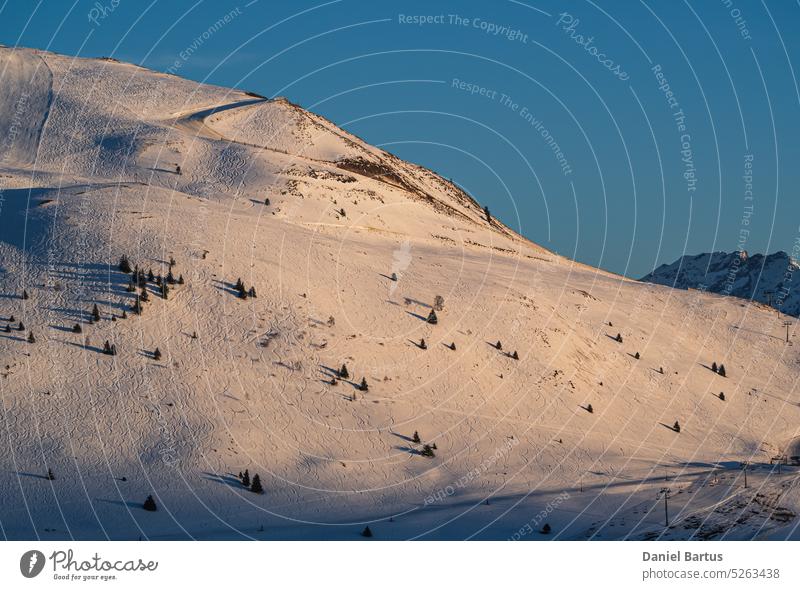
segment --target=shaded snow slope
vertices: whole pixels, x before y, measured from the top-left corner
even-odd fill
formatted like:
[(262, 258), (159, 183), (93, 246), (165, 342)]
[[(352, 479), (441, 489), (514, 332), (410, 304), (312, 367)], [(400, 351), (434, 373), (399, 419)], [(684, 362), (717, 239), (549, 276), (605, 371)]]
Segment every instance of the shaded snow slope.
[[(797, 466), (774, 471), (769, 459), (795, 450), (800, 416), (795, 348), (782, 342), (782, 315), (728, 298), (640, 283), (562, 259), (482, 217), (481, 208), (446, 180), (371, 146), (285, 101), (269, 101), (104, 60), (78, 60), (26, 50), (1, 49), (2, 60), (42, 58), (53, 73), (53, 98), (33, 164), (19, 156), (0, 164), (3, 198), (0, 214), (0, 529), (6, 539), (356, 538), (366, 522), (379, 539), (783, 538), (796, 535)], [(154, 278), (143, 286), (149, 297), (140, 316), (133, 309), (140, 290), (117, 265), (122, 255)], [(658, 491), (667, 485), (674, 496), (673, 528), (663, 529)], [(252, 494), (237, 479), (243, 470), (259, 474), (266, 493)], [(436, 324), (426, 322), (437, 294), (445, 299)], [(165, 300), (157, 283), (171, 271), (175, 280)], [(749, 488), (742, 487), (740, 461), (752, 461)], [(140, 508), (146, 495), (154, 494), (160, 509), (153, 514)], [(241, 299), (235, 286), (238, 278), (257, 295)], [(710, 371), (711, 362), (725, 363), (727, 378)], [(436, 445), (434, 458), (423, 456), (423, 444)], [(103, 352), (106, 341), (117, 349), (116, 357)], [(537, 532), (546, 521), (553, 530), (549, 536)], [(344, 363), (350, 377), (335, 378)]]

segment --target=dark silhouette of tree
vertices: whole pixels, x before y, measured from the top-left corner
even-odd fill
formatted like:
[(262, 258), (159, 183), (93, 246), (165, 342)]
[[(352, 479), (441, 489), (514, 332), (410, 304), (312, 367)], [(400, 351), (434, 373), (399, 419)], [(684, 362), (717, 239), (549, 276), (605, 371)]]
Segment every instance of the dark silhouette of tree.
[(340, 369), (338, 373), (338, 376), (342, 379), (349, 379), (349, 372), (347, 367), (346, 364), (343, 364)]
[(346, 217), (346, 213), (344, 209), (345, 208), (341, 208), (339, 212), (340, 216), (342, 217)]
[(147, 282), (153, 283), (154, 281), (155, 283), (155, 277), (151, 269), (148, 270), (147, 278)]
[(251, 286), (248, 292), (249, 297), (255, 298), (257, 297), (256, 290), (254, 286)]
[(120, 258), (119, 265), (119, 270), (124, 273), (128, 274), (132, 272), (129, 260), (127, 256), (123, 254)]
[(587, 404), (586, 408), (587, 412), (592, 413), (593, 413), (593, 408), (592, 404)]
[(412, 442), (417, 443), (421, 443), (421, 439), (419, 435), (418, 431), (414, 431), (414, 433), (412, 437)]
[(541, 530), (541, 534), (550, 534), (551, 530), (551, 528), (549, 524), (545, 523), (542, 528)]
[(430, 324), (435, 325), (438, 323), (438, 318), (436, 314), (435, 310), (431, 309), (426, 321)]
[(178, 280), (177, 278), (177, 283), (180, 285), (184, 285), (185, 282), (182, 274), (180, 274)]
[(47, 475), (47, 479), (51, 481), (55, 480), (56, 479), (52, 470), (53, 469), (48, 468)]
[(263, 494), (263, 488), (260, 480), (260, 476), (256, 473), (253, 477), (252, 482), (250, 488), (251, 491), (257, 494)]
[(427, 349), (427, 345), (423, 337), (420, 341), (419, 347), (424, 350)]
[(623, 338), (619, 332), (616, 337), (616, 341), (619, 343), (621, 343), (623, 342)]
[(169, 271), (166, 278), (166, 282), (171, 285), (174, 285), (176, 281), (171, 269), (171, 267)]
[(724, 364), (720, 364), (718, 371), (718, 374), (723, 377), (726, 377), (726, 370), (724, 366)]
[(372, 538), (373, 534), (369, 526), (366, 526), (361, 533), (361, 536), (368, 538)]
[(368, 391), (368, 385), (366, 380), (363, 376), (360, 384), (359, 387), (360, 390), (365, 392)]
[(249, 488), (251, 484), (249, 472), (250, 471), (246, 469), (241, 479), (241, 482), (243, 486)]
[(434, 299), (433, 309), (437, 311), (442, 311), (444, 307), (444, 298), (440, 295), (436, 295)]
[(271, 203), (269, 198), (265, 198), (264, 203), (265, 206), (270, 206)]
[(490, 211), (488, 206), (484, 206), (483, 210), (487, 222), (490, 223), (492, 222)]
[(98, 307), (97, 304), (94, 304), (91, 315), (92, 320), (95, 322), (99, 322), (101, 318), (100, 316), (100, 312)]
[(22, 321), (20, 321), (18, 325), (17, 331), (24, 331), (25, 329), (25, 327)]
[(449, 347), (449, 348), (454, 351), (456, 350), (456, 344), (453, 342), (452, 341)]
[(132, 311), (138, 315), (140, 315), (142, 311), (142, 308), (140, 296), (137, 295), (133, 306), (132, 307)]
[(122, 319), (127, 319), (127, 312), (124, 310), (123, 309), (121, 316)]
[(681, 427), (678, 421), (676, 420), (673, 426), (673, 430), (678, 433), (680, 433), (681, 429)]
[(72, 331), (73, 333), (77, 333), (78, 334), (82, 333), (82, 328), (80, 324), (77, 323), (73, 325)]
[(516, 350), (514, 350), (511, 356), (514, 360), (519, 360), (519, 356)]
[(162, 354), (159, 348), (158, 349), (157, 347), (153, 353), (153, 359), (156, 361), (160, 361), (162, 357)]
[(149, 300), (149, 293), (146, 286), (141, 287), (141, 292), (140, 297), (142, 302), (148, 302)]
[(32, 331), (30, 331), (27, 339), (28, 343), (30, 343), (32, 344), (36, 342), (36, 340)]
[(390, 277), (392, 281), (396, 282), (398, 281), (398, 277), (396, 273), (394, 272), (393, 272)]
[(716, 373), (718, 372), (718, 367), (716, 362), (712, 362), (711, 370)]
[(22, 297), (23, 300), (27, 300), (29, 297), (28, 292), (25, 290), (23, 290)]
[(148, 495), (148, 496), (143, 504), (143, 509), (147, 511), (157, 511), (157, 506), (155, 501), (152, 495)]
[(639, 358), (640, 360), (640, 353), (637, 351), (634, 356), (634, 358), (638, 360)]
[(498, 340), (496, 344), (495, 343), (495, 348), (498, 350), (502, 350), (502, 345), (500, 341)]
[(162, 298), (166, 300), (168, 299), (169, 291), (169, 287), (167, 283), (163, 282), (161, 286), (161, 292)]
[(421, 455), (427, 457), (434, 457), (435, 455), (433, 448), (429, 444), (425, 444), (420, 452)]
[(719, 397), (719, 398), (721, 401), (725, 401), (725, 396), (724, 392), (720, 392)]

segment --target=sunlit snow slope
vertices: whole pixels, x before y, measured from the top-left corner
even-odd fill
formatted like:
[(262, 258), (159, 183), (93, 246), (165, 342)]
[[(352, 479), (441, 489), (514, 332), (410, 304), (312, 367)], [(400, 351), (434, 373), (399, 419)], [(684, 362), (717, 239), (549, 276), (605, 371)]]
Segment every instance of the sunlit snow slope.
[[(799, 456), (798, 351), (784, 342), (784, 315), (741, 300), (635, 282), (558, 257), (513, 233), (457, 187), (424, 168), (400, 160), (290, 102), (196, 83), (111, 60), (78, 59), (25, 49), (0, 48), (0, 529), (8, 539), (357, 538), (368, 523), (376, 539), (797, 538), (797, 467), (773, 468), (770, 458)], [(144, 272), (148, 297), (139, 316), (133, 308), (141, 290), (118, 265), (122, 255)], [(262, 479), (263, 495), (245, 489), (237, 476), (246, 469)], [(665, 528), (659, 490), (670, 488), (671, 528)], [(175, 283), (164, 300), (155, 278), (166, 280), (172, 258)], [(436, 324), (426, 322), (437, 294), (445, 299)], [(241, 299), (235, 286), (238, 278), (257, 295)], [(146, 512), (141, 503), (152, 493), (160, 509)], [(752, 462), (745, 490), (740, 461)], [(712, 362), (725, 364), (725, 378), (709, 370)], [(424, 444), (435, 445), (434, 457), (424, 456)], [(344, 363), (350, 378), (335, 378)], [(104, 354), (106, 340), (118, 354)]]

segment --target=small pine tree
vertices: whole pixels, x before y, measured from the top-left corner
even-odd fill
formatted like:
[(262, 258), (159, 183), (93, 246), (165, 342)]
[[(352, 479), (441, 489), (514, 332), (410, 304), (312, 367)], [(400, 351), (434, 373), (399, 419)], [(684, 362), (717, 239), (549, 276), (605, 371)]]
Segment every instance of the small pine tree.
[(551, 528), (549, 524), (545, 523), (542, 528), (541, 530), (541, 534), (550, 534), (551, 530)]
[(143, 509), (147, 511), (157, 511), (157, 506), (154, 499), (152, 495), (148, 495), (148, 496), (143, 504)]
[(361, 536), (368, 538), (372, 538), (373, 534), (369, 526), (366, 526), (361, 533)]
[(20, 321), (18, 325), (17, 331), (24, 331), (25, 329), (25, 327), (22, 321)]
[(242, 474), (241, 482), (243, 486), (249, 488), (251, 484), (249, 472), (250, 471), (246, 469), (243, 475)]
[(176, 262), (174, 258), (172, 257), (170, 257), (169, 263), (169, 267), (170, 269), (176, 265)]
[(254, 286), (251, 286), (248, 292), (249, 297), (254, 298), (256, 298), (257, 297), (256, 290)]
[(716, 362), (712, 362), (711, 370), (716, 373), (718, 372), (718, 367)]
[(180, 285), (184, 285), (185, 282), (182, 274), (180, 274), (178, 279), (177, 282)]
[(176, 165), (176, 173), (177, 175), (181, 175), (182, 174), (182, 170), (180, 165)]
[(137, 296), (133, 306), (132, 307), (132, 311), (138, 315), (140, 315), (142, 311), (142, 309), (141, 300), (139, 296)]
[(262, 485), (260, 481), (260, 477), (257, 473), (253, 477), (250, 489), (253, 493), (259, 494), (263, 494), (263, 489)]
[(55, 480), (55, 477), (53, 473), (52, 469), (48, 468), (47, 475), (47, 479), (51, 481)]
[(27, 342), (32, 344), (36, 342), (35, 336), (34, 335), (32, 331), (30, 331), (27, 340)]
[(342, 217), (346, 217), (346, 213), (344, 209), (345, 208), (341, 208), (339, 212), (340, 216)]
[(147, 282), (153, 283), (154, 281), (155, 283), (155, 277), (151, 268), (148, 271), (147, 278)]
[(421, 443), (421, 439), (419, 435), (418, 431), (414, 431), (414, 433), (412, 437), (412, 442), (417, 443), (417, 444)]
[(271, 203), (269, 198), (265, 198), (264, 203), (265, 206), (270, 206)]
[(15, 316), (13, 315), (11, 315), (8, 321), (12, 323), (16, 321)]
[(419, 347), (424, 350), (426, 350), (427, 349), (427, 345), (424, 338), (422, 338), (420, 342)]
[(491, 223), (492, 220), (489, 208), (488, 206), (484, 206), (483, 210), (487, 223)]
[(127, 319), (127, 312), (124, 310), (123, 309), (121, 316), (122, 319)]
[(28, 292), (25, 290), (23, 290), (22, 298), (23, 300), (27, 300), (29, 297)]
[(162, 357), (162, 354), (159, 348), (158, 349), (157, 347), (153, 353), (153, 359), (156, 361), (160, 361)]
[(391, 275), (390, 279), (394, 282), (396, 282), (398, 281), (398, 277), (396, 273), (394, 271)]
[(497, 341), (496, 345), (495, 343), (495, 348), (498, 350), (502, 350), (502, 345), (500, 341)]
[(455, 351), (456, 349), (456, 344), (453, 342), (451, 342), (450, 347), (451, 350)]
[(346, 364), (343, 364), (340, 369), (338, 373), (338, 376), (342, 379), (349, 379), (349, 372), (347, 367)]
[(244, 290), (244, 284), (241, 278), (238, 278), (236, 283), (235, 285), (235, 289), (240, 292)]
[(433, 449), (430, 444), (425, 444), (420, 452), (421, 455), (427, 457), (435, 457), (435, 454)]
[(434, 299), (434, 301), (433, 308), (437, 311), (442, 311), (444, 307), (444, 298), (440, 295), (436, 295)]
[(120, 258), (119, 265), (119, 270), (124, 273), (128, 274), (132, 272), (129, 261), (126, 255), (123, 254)]
[(96, 322), (99, 322), (101, 318), (100, 316), (100, 312), (98, 307), (97, 304), (94, 304), (91, 315), (92, 320)]
[(141, 301), (144, 302), (148, 302), (149, 300), (149, 293), (146, 287), (147, 286), (143, 286), (141, 290)]
[(73, 325), (72, 331), (73, 333), (77, 333), (78, 334), (82, 333), (82, 328), (80, 324), (77, 323)]
[(109, 341), (107, 339), (104, 344), (104, 346), (103, 350), (105, 354), (111, 355), (111, 345)]
[(639, 358), (640, 360), (640, 353), (637, 351), (634, 356), (634, 358), (638, 360)]
[(719, 397), (719, 398), (721, 401), (725, 401), (725, 396), (724, 392), (720, 392)]
[(589, 413), (593, 413), (593, 408), (592, 404), (587, 404), (586, 409)]
[(718, 371), (718, 374), (723, 377), (726, 377), (726, 370), (723, 364), (720, 364)]
[(438, 449), (438, 448), (436, 444), (437, 443), (433, 443), (432, 442), (431, 447), (434, 451)]
[(676, 420), (673, 426), (673, 430), (678, 433), (680, 433), (681, 429), (679, 422)]
[(365, 392), (368, 391), (368, 385), (366, 380), (363, 376), (360, 384), (359, 387), (360, 390)]
[(166, 278), (166, 282), (170, 284), (170, 285), (174, 285), (176, 281), (171, 269), (171, 267)]
[(168, 299), (169, 291), (169, 287), (166, 282), (163, 282), (161, 286), (161, 292), (162, 298), (166, 300)]
[(616, 341), (619, 343), (621, 343), (623, 342), (623, 338), (619, 332), (616, 337)]
[(518, 354), (516, 350), (514, 350), (511, 356), (514, 360), (519, 360), (519, 358)]
[(430, 324), (435, 325), (438, 323), (438, 318), (436, 314), (435, 310), (431, 309), (426, 321)]
[(135, 292), (135, 284), (133, 278), (131, 278), (126, 289), (126, 291), (130, 293)]

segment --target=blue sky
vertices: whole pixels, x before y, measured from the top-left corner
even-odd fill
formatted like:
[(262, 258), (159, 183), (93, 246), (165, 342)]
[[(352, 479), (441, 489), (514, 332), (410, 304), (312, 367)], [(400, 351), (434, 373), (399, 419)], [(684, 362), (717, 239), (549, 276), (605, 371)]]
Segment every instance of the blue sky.
[(325, 116), (364, 139), (454, 180), (511, 226), (538, 243), (583, 262), (636, 277), (683, 254), (742, 247), (751, 252), (792, 251), (800, 235), (800, 199), (797, 195), (800, 96), (792, 65), (798, 62), (800, 6), (784, 1), (564, 1), (536, 0), (367, 2), (363, 0), (270, 2), (90, 0), (0, 1), (0, 42), (89, 57), (111, 56), (162, 71), (177, 66), (176, 73), (190, 79), (251, 90), (268, 96), (282, 95)]

